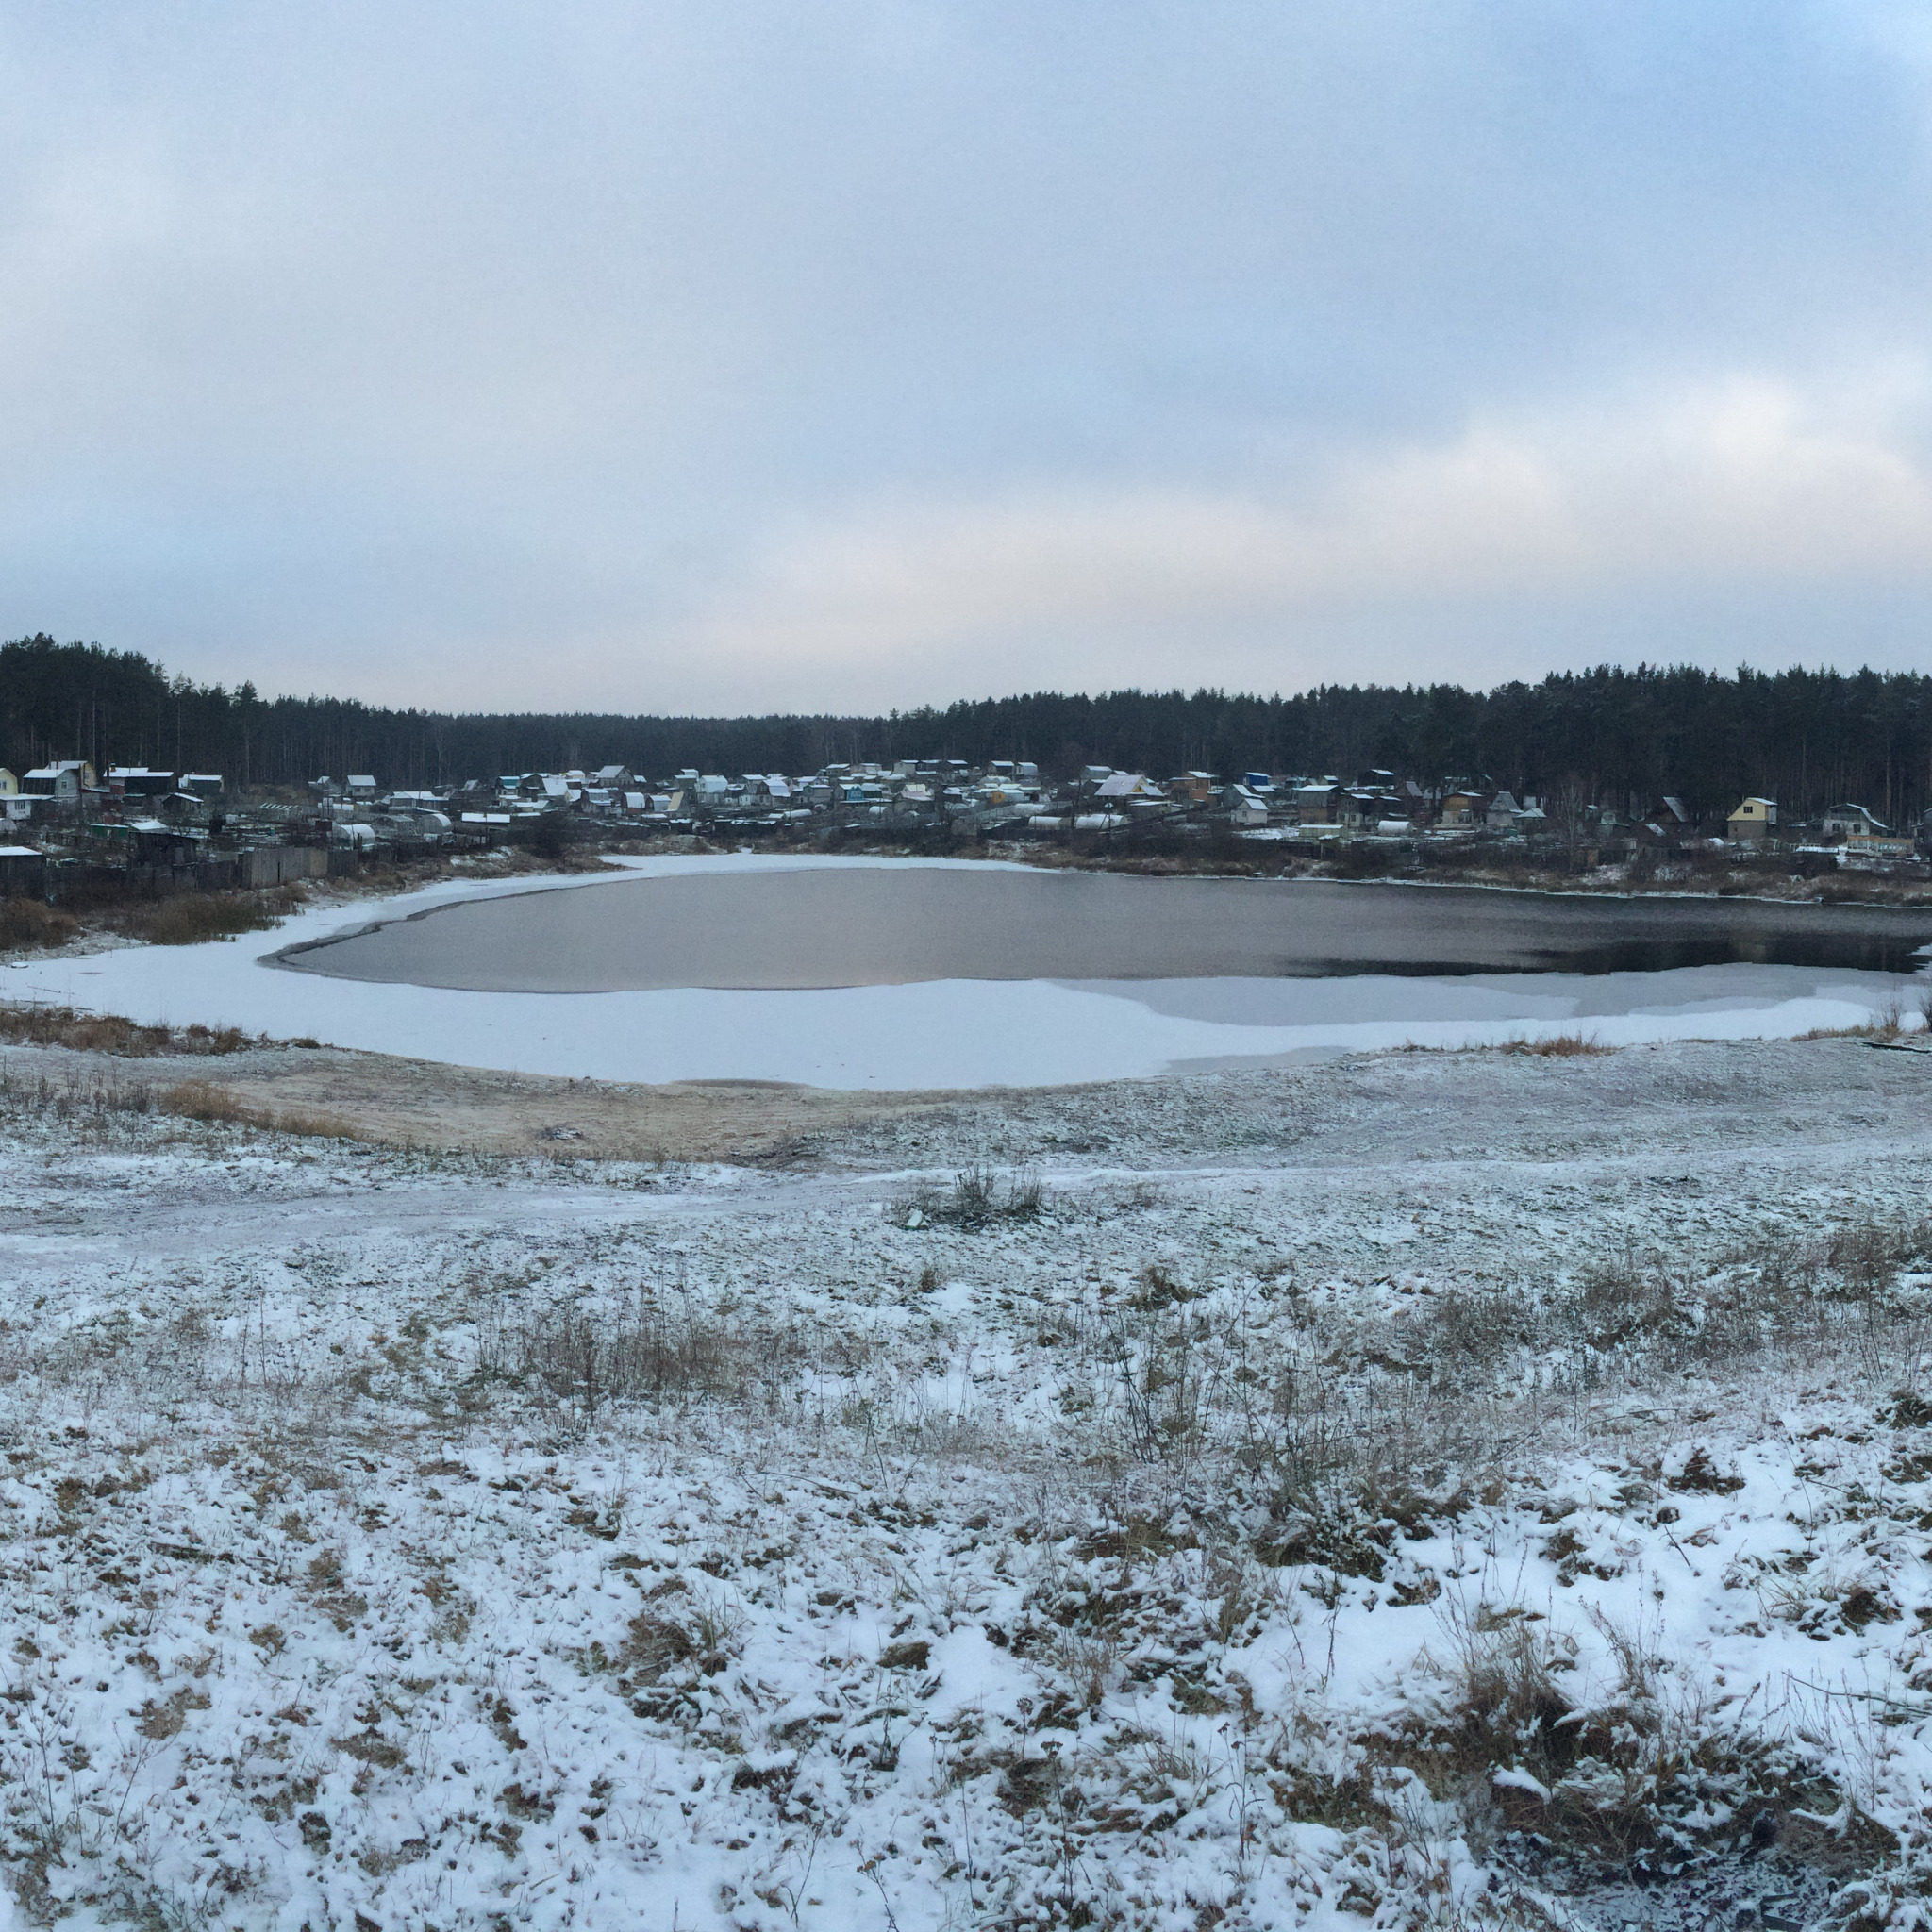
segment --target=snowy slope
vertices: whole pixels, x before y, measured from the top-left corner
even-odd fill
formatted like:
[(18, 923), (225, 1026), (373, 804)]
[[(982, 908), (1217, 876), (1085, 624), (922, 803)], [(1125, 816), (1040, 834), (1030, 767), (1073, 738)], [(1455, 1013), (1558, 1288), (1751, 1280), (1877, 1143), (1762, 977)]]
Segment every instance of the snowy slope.
[[(1686, 1916), (1762, 1904), (1805, 1920), (1862, 1896), (1882, 1918), (1928, 1874), (1924, 1558), (1932, 1408), (1912, 1400), (1931, 1265), (1921, 1220), (1932, 1131), (1904, 1057), (1822, 1046), (1791, 1119), (1764, 1108), (1796, 1061), (1756, 1068), (1752, 1049), (1672, 1048), (1580, 1066), (1417, 1058), (1108, 1091), (1008, 1119), (987, 1208), (952, 1165), (991, 1125), (972, 1108), (831, 1150), (821, 1170), (772, 1175), (408, 1157), (98, 1110), (8, 1066), (11, 1132), (0, 1151), (0, 1313), (7, 1336), (0, 1562), (13, 1635), (0, 1725), (0, 1852), (28, 1909), (171, 1924), (929, 1927), (1001, 1924), (1352, 1926), (1579, 1910), (1619, 1924), (1641, 1878)], [(1109, 1129), (1103, 1160), (1064, 1151), (1081, 1112)], [(1024, 1162), (1044, 1158), (1040, 1210), (1027, 1207)]]

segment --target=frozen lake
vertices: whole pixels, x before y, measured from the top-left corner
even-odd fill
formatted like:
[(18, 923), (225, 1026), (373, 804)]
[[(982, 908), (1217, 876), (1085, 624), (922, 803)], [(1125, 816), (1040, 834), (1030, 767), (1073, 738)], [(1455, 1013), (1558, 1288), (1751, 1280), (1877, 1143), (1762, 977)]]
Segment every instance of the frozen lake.
[(195, 1022), (475, 1067), (625, 1081), (765, 1079), (848, 1089), (1037, 1087), (1404, 1046), (1459, 1047), (1580, 1031), (1607, 1046), (1676, 1039), (1779, 1038), (1865, 1024), (1894, 1000), (1916, 1011), (1914, 946), (1932, 934), (1932, 914), (1699, 899), (1607, 900), (1434, 889), (1057, 874), (991, 863), (720, 854), (631, 859), (603, 875), (490, 883), (452, 880), (381, 904), (314, 904), (275, 930), (192, 947), (133, 947), (34, 959), (0, 975), (0, 994), (180, 1024)]
[(275, 964), (339, 978), (489, 992), (588, 993), (699, 989), (774, 991), (905, 985), (949, 980), (1050, 981), (1321, 978), (1372, 974), (1425, 977), (1499, 973), (1613, 974), (1747, 964), (1886, 972), (1911, 971), (1913, 951), (1932, 938), (1932, 912), (1698, 898), (1616, 899), (1331, 882), (1174, 878), (967, 867), (743, 872), (626, 878), (593, 891), (543, 890), (448, 904), (281, 950)]

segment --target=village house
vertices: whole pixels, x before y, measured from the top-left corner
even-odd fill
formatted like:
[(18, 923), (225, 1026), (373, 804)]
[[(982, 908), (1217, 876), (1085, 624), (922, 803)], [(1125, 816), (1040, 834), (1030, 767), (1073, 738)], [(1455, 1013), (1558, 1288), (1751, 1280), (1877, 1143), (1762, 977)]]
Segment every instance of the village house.
[(1887, 835), (1889, 828), (1860, 804), (1840, 804), (1828, 808), (1823, 815), (1821, 823), (1822, 835), (1827, 840), (1881, 837)]
[(25, 794), (51, 798), (61, 804), (78, 806), (83, 791), (97, 790), (95, 768), (87, 760), (71, 759), (53, 762), (29, 771), (21, 777), (20, 791)]
[(0, 797), (13, 797), (19, 795), (20, 788), (17, 776), (12, 771), (5, 767), (0, 767)]
[(1290, 795), (1299, 824), (1306, 826), (1341, 824), (1342, 818), (1344, 795), (1339, 784), (1332, 777), (1297, 783), (1291, 787)]
[(1228, 787), (1224, 795), (1224, 801), (1227, 807), (1231, 823), (1238, 829), (1257, 829), (1268, 824), (1269, 811), (1266, 800), (1243, 783)]
[(40, 897), (45, 891), (45, 859), (43, 855), (33, 847), (15, 844), (0, 844), (0, 896), (18, 894)]
[(127, 798), (147, 799), (164, 798), (175, 789), (175, 774), (170, 771), (158, 771), (152, 768), (110, 766), (108, 774), (108, 791)]
[(1094, 788), (1093, 797), (1105, 800), (1164, 800), (1165, 792), (1144, 774), (1114, 772)]
[(1444, 829), (1475, 829), (1484, 824), (1491, 794), (1465, 786), (1452, 786), (1443, 792), (1438, 822)]
[(1761, 842), (1768, 840), (1777, 824), (1777, 808), (1775, 802), (1766, 797), (1746, 797), (1728, 816), (1726, 822), (1726, 838), (1735, 842)]

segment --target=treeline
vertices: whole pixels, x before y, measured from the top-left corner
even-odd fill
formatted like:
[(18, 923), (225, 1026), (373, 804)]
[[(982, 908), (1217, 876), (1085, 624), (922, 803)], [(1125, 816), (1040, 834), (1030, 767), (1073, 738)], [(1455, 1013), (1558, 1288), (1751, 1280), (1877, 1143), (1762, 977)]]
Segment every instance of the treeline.
[(1056, 778), (1095, 762), (1167, 776), (1187, 769), (1355, 775), (1375, 766), (1425, 781), (1478, 777), (1558, 803), (1646, 807), (1668, 792), (1704, 812), (1724, 812), (1748, 792), (1774, 797), (1788, 816), (1808, 817), (1840, 799), (1859, 802), (1894, 824), (1932, 805), (1932, 679), (1917, 674), (1816, 671), (1717, 675), (1690, 667), (1605, 668), (1473, 692), (1457, 686), (1324, 686), (1296, 696), (1266, 698), (1214, 690), (1023, 695), (873, 717), (775, 715), (734, 718), (390, 710), (338, 697), (262, 697), (255, 686), (197, 685), (142, 656), (35, 636), (0, 645), (0, 761), (17, 772), (55, 757), (218, 772), (240, 785), (295, 785), (320, 775), (369, 771), (387, 786), (431, 786), (520, 771), (621, 763), (658, 778), (686, 767), (726, 773), (815, 771), (829, 762), (919, 758), (1030, 758)]

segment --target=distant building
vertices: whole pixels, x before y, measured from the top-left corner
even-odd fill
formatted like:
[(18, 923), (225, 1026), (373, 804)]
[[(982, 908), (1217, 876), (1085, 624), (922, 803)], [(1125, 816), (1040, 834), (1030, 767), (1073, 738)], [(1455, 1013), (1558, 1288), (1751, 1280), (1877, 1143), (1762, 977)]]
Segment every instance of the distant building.
[(1097, 785), (1093, 794), (1096, 799), (1132, 799), (1136, 800), (1163, 799), (1165, 795), (1160, 787), (1142, 774), (1113, 772)]
[(38, 897), (43, 895), (45, 885), (45, 859), (43, 855), (33, 847), (15, 844), (0, 844), (0, 895), (22, 894)]
[(1346, 795), (1333, 780), (1301, 782), (1291, 787), (1291, 795), (1301, 825), (1341, 824), (1346, 805)]
[(72, 759), (53, 762), (29, 771), (20, 779), (20, 790), (23, 793), (52, 798), (61, 803), (78, 805), (82, 791), (96, 790), (97, 783), (94, 767), (86, 760)]
[(1251, 829), (1266, 826), (1269, 816), (1267, 802), (1259, 794), (1242, 783), (1228, 787), (1224, 794), (1231, 823), (1237, 829)]
[(1828, 808), (1822, 817), (1821, 829), (1824, 838), (1866, 838), (1886, 836), (1889, 828), (1860, 804), (1839, 804)]
[(108, 791), (132, 799), (163, 799), (176, 788), (173, 772), (144, 767), (109, 767), (107, 779)]
[(1776, 825), (1777, 808), (1774, 801), (1761, 797), (1746, 797), (1728, 816), (1726, 822), (1726, 838), (1735, 842), (1758, 842), (1767, 840)]

